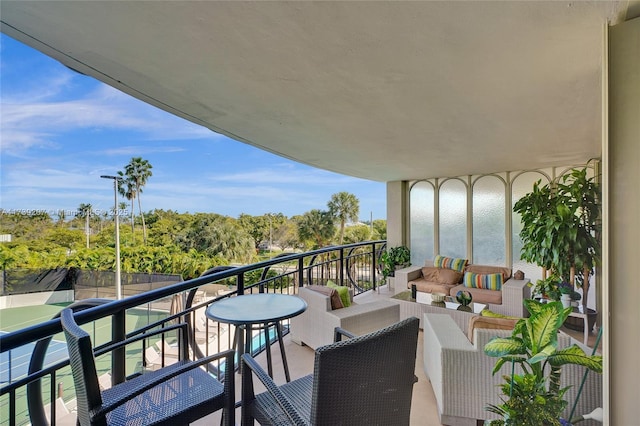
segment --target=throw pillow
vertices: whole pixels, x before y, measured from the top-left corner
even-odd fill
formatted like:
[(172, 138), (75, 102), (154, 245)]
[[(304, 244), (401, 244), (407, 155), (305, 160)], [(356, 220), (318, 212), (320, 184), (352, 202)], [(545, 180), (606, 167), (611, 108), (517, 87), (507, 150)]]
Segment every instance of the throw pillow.
[(438, 282), (438, 274), (439, 268), (434, 267), (434, 266), (430, 267), (424, 266), (426, 267), (422, 267), (422, 275), (425, 280), (429, 282)]
[(468, 288), (473, 288), (495, 290), (497, 291), (501, 289), (503, 283), (502, 278), (503, 280), (502, 274), (498, 273), (494, 274), (478, 274), (469, 272), (465, 272), (464, 276), (463, 281), (464, 286)]
[(306, 286), (307, 289), (323, 294), (330, 297), (332, 311), (333, 310), (339, 309), (344, 307), (342, 303), (339, 295), (336, 289), (330, 288), (326, 286), (315, 285)]
[(351, 298), (349, 292), (349, 288), (345, 286), (340, 286), (335, 283), (331, 280), (328, 280), (326, 285), (330, 288), (334, 288), (337, 292), (338, 293), (342, 303), (343, 307), (349, 307), (351, 304)]
[(467, 264), (468, 260), (460, 258), (453, 258), (437, 255), (434, 259), (434, 266), (440, 268), (452, 269), (459, 272), (463, 272)]
[(445, 284), (456, 284), (460, 283), (463, 277), (463, 273), (452, 269), (438, 269), (438, 277), (437, 282)]
[(481, 316), (494, 318), (515, 319), (519, 319), (518, 317), (510, 316), (497, 313), (492, 311), (488, 309), (484, 309), (481, 313)]
[(477, 329), (508, 330), (512, 330), (515, 326), (519, 319), (495, 318), (480, 316), (475, 316), (470, 319), (468, 327), (468, 331), (467, 335), (469, 340), (473, 343), (474, 337), (474, 330)]
[(501, 273), (503, 277), (503, 283), (507, 281), (511, 276), (511, 268), (497, 266), (483, 265), (474, 264), (470, 264), (466, 266), (465, 272), (472, 272), (478, 274), (490, 274)]
[(456, 271), (452, 269), (446, 269), (440, 268), (433, 266), (426, 266), (422, 268), (422, 275), (425, 280), (429, 282), (434, 282), (436, 283), (454, 285), (459, 283), (464, 275), (460, 272)]

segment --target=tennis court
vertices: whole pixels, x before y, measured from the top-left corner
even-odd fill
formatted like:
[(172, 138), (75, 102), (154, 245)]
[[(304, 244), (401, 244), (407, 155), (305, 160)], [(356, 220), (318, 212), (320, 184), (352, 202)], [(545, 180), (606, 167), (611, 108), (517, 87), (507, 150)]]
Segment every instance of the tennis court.
[[(57, 304), (53, 305), (39, 305), (15, 308), (0, 309), (0, 334), (22, 329), (29, 326), (50, 320), (69, 304)], [(14, 381), (27, 374), (29, 362), (36, 343), (29, 343), (0, 355), (0, 385), (4, 386), (10, 381)], [(141, 309), (131, 309), (127, 311), (126, 326), (128, 332), (166, 317), (169, 312)], [(94, 346), (108, 342), (111, 337), (111, 318), (104, 318), (82, 326), (91, 336)], [(68, 358), (68, 353), (63, 333), (55, 334), (47, 349), (44, 361), (45, 366), (59, 362)], [(73, 398), (75, 393), (68, 366), (56, 374), (56, 382), (61, 385), (66, 400)], [(26, 396), (23, 390), (18, 392), (16, 403), (16, 424), (23, 425), (29, 424), (29, 418), (26, 406)], [(127, 362), (127, 372), (140, 368), (141, 357), (135, 350), (128, 353)], [(99, 375), (111, 370), (110, 356), (101, 356), (96, 361), (96, 365)], [(7, 424), (8, 418), (8, 398), (4, 397), (0, 401), (0, 424)], [(46, 376), (43, 380), (43, 389), (50, 389), (50, 378)], [(49, 401), (49, 395), (46, 391), (43, 395), (45, 405)]]
[[(35, 344), (31, 343), (10, 351), (1, 353), (0, 356), (0, 383), (7, 383), (13, 381), (27, 375), (30, 360)], [(67, 347), (65, 342), (56, 340), (51, 340), (44, 359), (44, 367), (48, 366), (63, 360), (68, 357)], [(0, 332), (2, 334), (6, 334), (6, 332)]]

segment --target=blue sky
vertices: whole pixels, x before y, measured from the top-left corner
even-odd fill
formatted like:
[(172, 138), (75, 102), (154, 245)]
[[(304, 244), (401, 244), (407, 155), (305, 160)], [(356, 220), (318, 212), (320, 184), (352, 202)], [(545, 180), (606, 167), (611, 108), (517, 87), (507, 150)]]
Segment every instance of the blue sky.
[(132, 157), (141, 157), (153, 164), (152, 175), (141, 197), (143, 210), (170, 209), (180, 212), (213, 212), (234, 217), (242, 213), (260, 215), (270, 212), (280, 212), (288, 216), (301, 214), (312, 209), (324, 209), (332, 194), (342, 191), (350, 192), (360, 200), (360, 218), (386, 219), (386, 201), (385, 184), (345, 176), (299, 164), (233, 140), (152, 107), (93, 79), (76, 73), (50, 58), (2, 34), (0, 38), (0, 166), (0, 208), (10, 211), (15, 210), (75, 211), (81, 203), (90, 203), (97, 209), (110, 209), (113, 205), (113, 183), (99, 177), (104, 174), (111, 175), (123, 169)]

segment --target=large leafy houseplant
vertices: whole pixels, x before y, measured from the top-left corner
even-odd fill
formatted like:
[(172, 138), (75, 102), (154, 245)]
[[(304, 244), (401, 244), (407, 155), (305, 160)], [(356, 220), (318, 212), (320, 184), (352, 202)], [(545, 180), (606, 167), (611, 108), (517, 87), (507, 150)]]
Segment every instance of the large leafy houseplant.
[(582, 302), (586, 312), (589, 287), (589, 278), (600, 259), (600, 189), (593, 177), (587, 177), (587, 168), (572, 169), (570, 173), (563, 175), (558, 181), (542, 186), (538, 180), (533, 186), (533, 191), (520, 198), (515, 204), (513, 210), (521, 215), (522, 229), (519, 235), (522, 240), (521, 259), (550, 270), (560, 278), (560, 282), (574, 284), (575, 275), (575, 282), (583, 291)]
[(396, 246), (388, 249), (381, 254), (380, 262), (382, 266), (382, 270), (383, 278), (385, 279), (390, 276), (394, 276), (396, 267), (408, 265), (410, 261), (410, 251), (408, 247), (404, 246)]
[(496, 337), (485, 345), (484, 350), (487, 355), (498, 358), (492, 374), (496, 374), (505, 363), (519, 364), (525, 374), (515, 374), (513, 367), (511, 375), (503, 375), (505, 382), (501, 387), (504, 396), (502, 405), (488, 405), (487, 410), (502, 416), (501, 420), (492, 421), (491, 425), (533, 426), (560, 425), (561, 415), (568, 403), (562, 398), (567, 389), (560, 386), (562, 365), (573, 364), (580, 365), (598, 373), (602, 373), (602, 356), (588, 355), (577, 345), (561, 349), (557, 348), (558, 331), (571, 311), (571, 308), (563, 308), (561, 302), (554, 302), (543, 304), (529, 298), (524, 303), (531, 315), (518, 321), (515, 326), (511, 337)]

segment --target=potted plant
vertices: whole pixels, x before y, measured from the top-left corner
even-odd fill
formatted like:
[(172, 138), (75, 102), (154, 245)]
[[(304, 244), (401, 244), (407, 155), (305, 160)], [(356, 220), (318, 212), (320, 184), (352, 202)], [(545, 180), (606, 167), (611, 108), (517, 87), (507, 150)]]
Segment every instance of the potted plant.
[(559, 288), (560, 298), (560, 300), (564, 308), (572, 307), (571, 306), (571, 305), (573, 289), (568, 283), (563, 283), (557, 288)]
[[(498, 358), (493, 373), (497, 373), (505, 363), (518, 363), (522, 368), (523, 374), (515, 374), (512, 368), (512, 374), (504, 376), (505, 383), (501, 387), (504, 396), (502, 404), (488, 406), (487, 410), (502, 416), (501, 420), (493, 420), (490, 425), (515, 425), (522, 426), (561, 425), (561, 415), (568, 403), (562, 398), (567, 389), (560, 387), (560, 379), (563, 365), (572, 364), (580, 365), (598, 373), (602, 373), (602, 357), (598, 355), (587, 355), (577, 344), (561, 350), (557, 348), (557, 332), (571, 311), (571, 308), (563, 308), (561, 303), (556, 301), (544, 304), (528, 298), (524, 303), (530, 313), (530, 317), (521, 319), (516, 323), (511, 337), (493, 339), (485, 345), (484, 350), (487, 355)], [(548, 365), (550, 371), (545, 371)]]
[(410, 251), (408, 247), (404, 246), (399, 246), (390, 248), (381, 254), (380, 261), (382, 268), (383, 279), (394, 275), (396, 269), (410, 265)]
[(551, 275), (544, 279), (538, 280), (532, 290), (532, 294), (540, 296), (541, 299), (553, 300), (559, 300), (559, 293), (558, 288), (561, 281), (560, 277), (552, 273)]
[(588, 299), (589, 279), (600, 259), (600, 188), (592, 178), (587, 177), (587, 168), (572, 170), (558, 180), (546, 185), (540, 185), (540, 180), (534, 184), (533, 191), (520, 198), (515, 204), (513, 210), (521, 215), (522, 229), (519, 235), (523, 242), (521, 253), (522, 259), (551, 271), (560, 278), (560, 282), (566, 282), (582, 288), (582, 302), (585, 313)]

